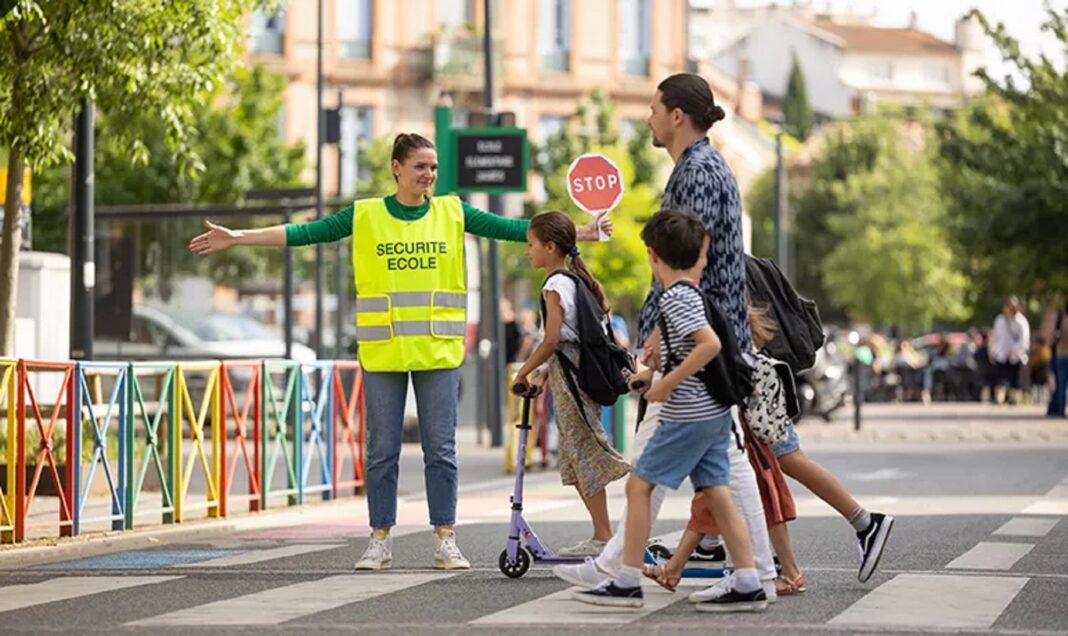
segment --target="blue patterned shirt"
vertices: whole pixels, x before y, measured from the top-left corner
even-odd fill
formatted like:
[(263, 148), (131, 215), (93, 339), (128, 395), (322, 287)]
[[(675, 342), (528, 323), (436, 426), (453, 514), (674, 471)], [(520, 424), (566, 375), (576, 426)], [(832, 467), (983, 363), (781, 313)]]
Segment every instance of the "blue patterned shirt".
[[(702, 138), (689, 146), (678, 159), (668, 182), (662, 201), (662, 207), (686, 210), (697, 214), (711, 235), (707, 266), (702, 274), (699, 285), (702, 291), (715, 301), (725, 316), (733, 326), (740, 351), (751, 351), (753, 347), (748, 316), (742, 221), (741, 199), (735, 177), (722, 155), (713, 147), (707, 138)], [(640, 347), (657, 326), (659, 297), (664, 290), (655, 279), (639, 315), (638, 343)]]

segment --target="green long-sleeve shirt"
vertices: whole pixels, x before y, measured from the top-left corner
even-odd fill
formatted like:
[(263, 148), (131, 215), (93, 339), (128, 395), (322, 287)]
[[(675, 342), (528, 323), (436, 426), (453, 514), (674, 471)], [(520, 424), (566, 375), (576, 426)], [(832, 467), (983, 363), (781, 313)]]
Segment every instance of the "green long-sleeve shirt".
[[(299, 246), (337, 241), (351, 236), (353, 229), (353, 207), (349, 206), (331, 215), (315, 221), (301, 224), (289, 224), (285, 226), (286, 244), (290, 246)], [(529, 221), (524, 219), (507, 219), (462, 202), (465, 232), (485, 238), (518, 242), (525, 241)], [(385, 198), (385, 205), (390, 214), (399, 220), (412, 221), (421, 219), (429, 210), (429, 201), (417, 206), (407, 206), (399, 203), (393, 194)]]

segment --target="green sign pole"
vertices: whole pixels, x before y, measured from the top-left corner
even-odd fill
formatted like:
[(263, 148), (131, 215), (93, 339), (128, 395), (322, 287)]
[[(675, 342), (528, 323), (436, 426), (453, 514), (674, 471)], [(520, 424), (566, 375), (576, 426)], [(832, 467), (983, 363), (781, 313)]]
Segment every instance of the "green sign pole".
[(451, 100), (447, 95), (443, 95), (434, 111), (435, 133), (435, 143), (437, 147), (439, 161), (438, 178), (435, 190), (436, 194), (447, 194), (455, 191), (455, 167), (449, 159), (454, 156), (454, 147), (455, 139), (451, 129), (453, 108)]

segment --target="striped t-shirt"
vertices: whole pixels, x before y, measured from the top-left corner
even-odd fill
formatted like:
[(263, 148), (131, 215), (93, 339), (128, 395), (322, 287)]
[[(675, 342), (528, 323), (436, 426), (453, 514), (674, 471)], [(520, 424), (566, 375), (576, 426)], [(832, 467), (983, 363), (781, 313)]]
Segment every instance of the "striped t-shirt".
[[(676, 284), (662, 294), (659, 303), (659, 311), (664, 320), (674, 359), (669, 367), (677, 367), (694, 348), (695, 342), (690, 335), (705, 327), (710, 327), (704, 308), (704, 300), (698, 291), (686, 284)], [(722, 405), (711, 397), (701, 379), (695, 374), (681, 381), (661, 410), (661, 419), (676, 422), (706, 421), (728, 412), (730, 407)], [(661, 368), (666, 370), (669, 366), (667, 350), (662, 333), (661, 342)]]

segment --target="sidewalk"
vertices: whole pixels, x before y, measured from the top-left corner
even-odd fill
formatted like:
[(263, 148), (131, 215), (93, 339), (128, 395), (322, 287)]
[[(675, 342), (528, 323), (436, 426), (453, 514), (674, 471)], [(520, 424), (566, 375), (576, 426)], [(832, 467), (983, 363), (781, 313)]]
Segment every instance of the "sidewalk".
[(831, 423), (818, 418), (801, 419), (798, 429), (804, 443), (884, 442), (929, 444), (934, 443), (1061, 445), (1068, 446), (1068, 418), (1045, 418), (1046, 407), (1037, 405), (1013, 406), (973, 403), (935, 403), (927, 405), (918, 403), (897, 404), (875, 403), (862, 405), (861, 431), (854, 431), (854, 411), (851, 404), (835, 413)]

